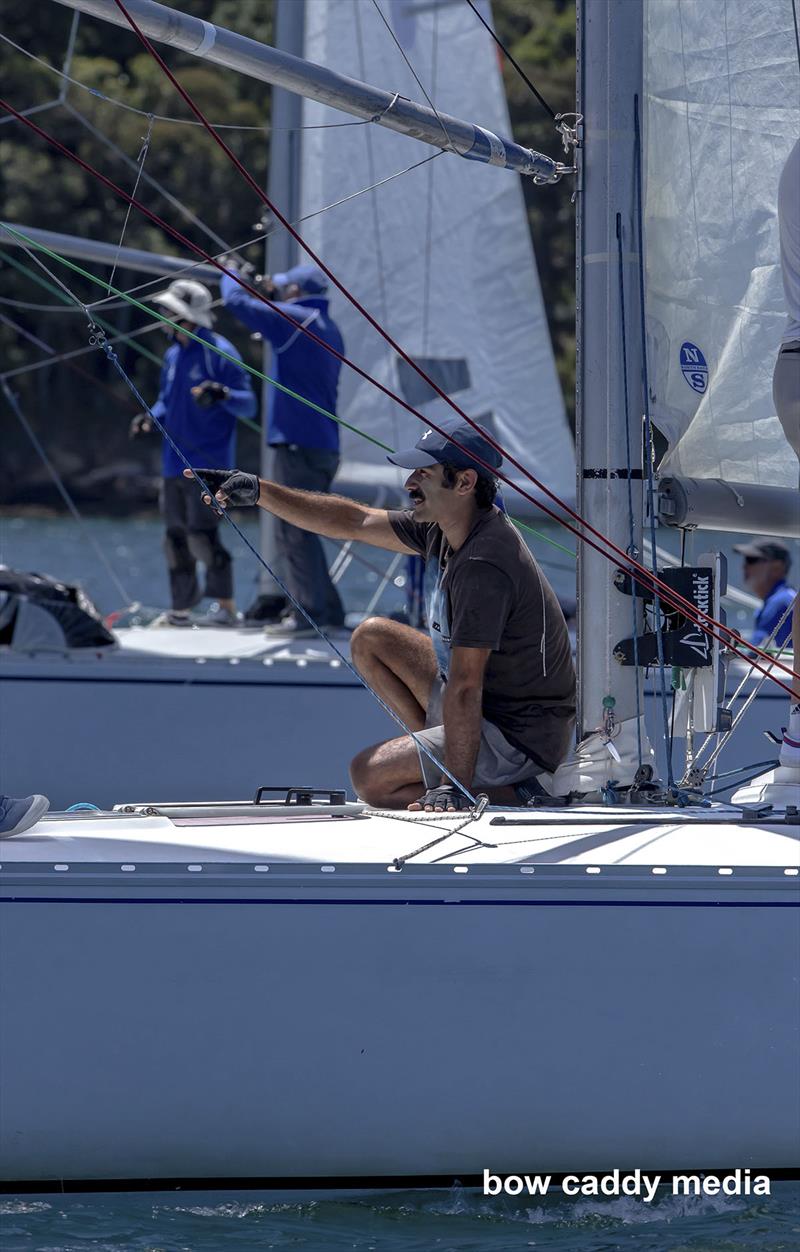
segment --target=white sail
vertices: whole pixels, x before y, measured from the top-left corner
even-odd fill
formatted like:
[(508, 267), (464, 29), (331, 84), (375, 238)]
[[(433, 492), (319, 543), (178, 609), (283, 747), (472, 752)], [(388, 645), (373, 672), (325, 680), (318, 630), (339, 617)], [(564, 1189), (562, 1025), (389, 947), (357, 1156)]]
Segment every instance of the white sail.
[(776, 211), (778, 183), (783, 164), (800, 132), (800, 71), (791, 0), (647, 0), (645, 15), (645, 158), (648, 348), (653, 419), (671, 443), (663, 469), (689, 476), (788, 487), (797, 486), (797, 463), (786, 442), (772, 400), (772, 372), (786, 321), (780, 266)]
[[(447, 153), (408, 174), (303, 224), (303, 235), (404, 349), (421, 362), (469, 416), (486, 423), (502, 444), (560, 495), (574, 498), (574, 453), (555, 365), (518, 177)], [(501, 135), (511, 131), (496, 48), (468, 5), (446, 1), (380, 0), (380, 8), (363, 0), (307, 0), (303, 56), (312, 61), (418, 100), (422, 94), (381, 16), (381, 11), (436, 107), (473, 118)], [(302, 216), (427, 157), (431, 150), (408, 137), (367, 125), (346, 125), (302, 132), (300, 203)], [(331, 305), (352, 359), (431, 418), (451, 411), (336, 292)], [(346, 369), (342, 373), (340, 415), (393, 448), (415, 442), (421, 432), (419, 422)], [(345, 476), (394, 483), (401, 477), (387, 465), (381, 450), (344, 431)], [(316, 102), (303, 101), (304, 126), (324, 126), (344, 119)]]

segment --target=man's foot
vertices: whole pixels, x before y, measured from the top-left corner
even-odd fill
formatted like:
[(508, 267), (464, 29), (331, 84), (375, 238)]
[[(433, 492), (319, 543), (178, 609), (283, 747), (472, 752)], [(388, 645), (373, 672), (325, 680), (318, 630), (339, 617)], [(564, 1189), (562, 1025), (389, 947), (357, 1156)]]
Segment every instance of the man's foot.
[(789, 726), (783, 730), (783, 738), (780, 749), (779, 762), (781, 767), (800, 768), (800, 703), (792, 705), (790, 711)]
[(194, 625), (202, 627), (210, 627), (227, 628), (236, 627), (239, 623), (238, 615), (226, 607), (217, 602), (213, 602), (207, 612), (194, 620)]
[(0, 838), (6, 838), (20, 833), (34, 826), (47, 811), (49, 807), (49, 800), (43, 795), (35, 794), (22, 798), (15, 798), (0, 796)]

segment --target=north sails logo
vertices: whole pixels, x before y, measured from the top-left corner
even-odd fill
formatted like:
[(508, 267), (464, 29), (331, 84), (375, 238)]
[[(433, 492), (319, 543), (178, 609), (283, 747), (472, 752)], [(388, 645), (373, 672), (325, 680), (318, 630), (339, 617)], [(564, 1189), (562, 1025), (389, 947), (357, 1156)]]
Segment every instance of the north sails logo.
[(703, 395), (707, 389), (709, 377), (709, 368), (705, 357), (701, 349), (696, 345), (687, 341), (682, 344), (680, 350), (680, 366), (682, 374), (688, 384), (696, 393)]
[(433, 434), (433, 432), (430, 428), (423, 433), (421, 437), (420, 442), (424, 442), (427, 438)]

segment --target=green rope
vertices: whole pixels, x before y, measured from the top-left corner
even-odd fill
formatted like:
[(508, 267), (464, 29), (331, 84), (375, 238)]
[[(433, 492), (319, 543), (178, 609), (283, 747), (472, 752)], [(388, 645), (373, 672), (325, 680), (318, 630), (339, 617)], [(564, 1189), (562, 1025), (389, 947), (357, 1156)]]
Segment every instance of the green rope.
[[(225, 358), (254, 376), (274, 387), (356, 434), (360, 435), (387, 452), (392, 452), (391, 448), (289, 388), (266, 375), (261, 371), (183, 327), (179, 325), (158, 311), (144, 304), (128, 294), (113, 287), (68, 259), (61, 256), (44, 245), (29, 238), (4, 222), (3, 227), (25, 243), (64, 265), (69, 269), (132, 304), (151, 317), (155, 318)], [(94, 318), (90, 309), (86, 311)]]
[(518, 519), (510, 516), (510, 519), (517, 528), (535, 536), (547, 544), (555, 548), (576, 560), (576, 553), (570, 549), (562, 545), (550, 537)]
[[(273, 386), (284, 393), (389, 453), (395, 451), (391, 447), (335, 415), (255, 368), (174, 322), (158, 311), (142, 303), (129, 294), (115, 288), (39, 242), (32, 240), (6, 223), (2, 223), (4, 229), (26, 243), (97, 285), (105, 287), (114, 295), (125, 300), (144, 312), (215, 352), (226, 359), (244, 368), (248, 373)], [(576, 559), (576, 554), (550, 537), (516, 518), (509, 518), (516, 527), (534, 536), (543, 542)], [(116, 334), (114, 328), (94, 315), (93, 310), (86, 310), (96, 323)], [(68, 302), (67, 297), (49, 284), (35, 276), (39, 282)], [(25, 269), (18, 261), (11, 261), (16, 268)], [(239, 419), (249, 425), (259, 428), (247, 419)]]
[[(25, 265), (0, 248), (0, 257), (18, 271), (33, 279), (40, 286), (71, 307), (73, 303), (65, 293), (40, 275), (30, 267)], [(112, 333), (153, 363), (160, 366), (162, 361), (156, 354), (143, 347), (122, 332), (117, 331), (113, 325), (92, 312), (92, 316), (96, 323)]]

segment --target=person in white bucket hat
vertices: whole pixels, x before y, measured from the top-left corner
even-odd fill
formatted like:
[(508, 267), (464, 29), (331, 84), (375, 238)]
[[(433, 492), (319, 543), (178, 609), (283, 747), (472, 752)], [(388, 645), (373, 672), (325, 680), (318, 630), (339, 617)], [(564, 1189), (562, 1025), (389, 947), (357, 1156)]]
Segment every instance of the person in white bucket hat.
[[(212, 294), (205, 285), (190, 279), (178, 279), (150, 299), (177, 325), (164, 327), (172, 340), (164, 356), (158, 397), (151, 409), (185, 457), (194, 465), (232, 462), (235, 455), (236, 418), (254, 416), (258, 404), (247, 372), (235, 362), (242, 360), (232, 344), (213, 330)], [(162, 458), (163, 483), (161, 497), (166, 531), (164, 544), (168, 567), (172, 605), (166, 619), (173, 625), (190, 625), (190, 611), (206, 595), (212, 599), (211, 609), (196, 624), (215, 626), (233, 626), (237, 620), (234, 600), (232, 558), (218, 536), (220, 516), (203, 507), (182, 474), (185, 464), (168, 441), (164, 439)], [(133, 418), (131, 436), (148, 433), (153, 428), (149, 412)], [(205, 567), (205, 587), (198, 581), (198, 561)], [(221, 356), (214, 348), (219, 348), (228, 356)]]

